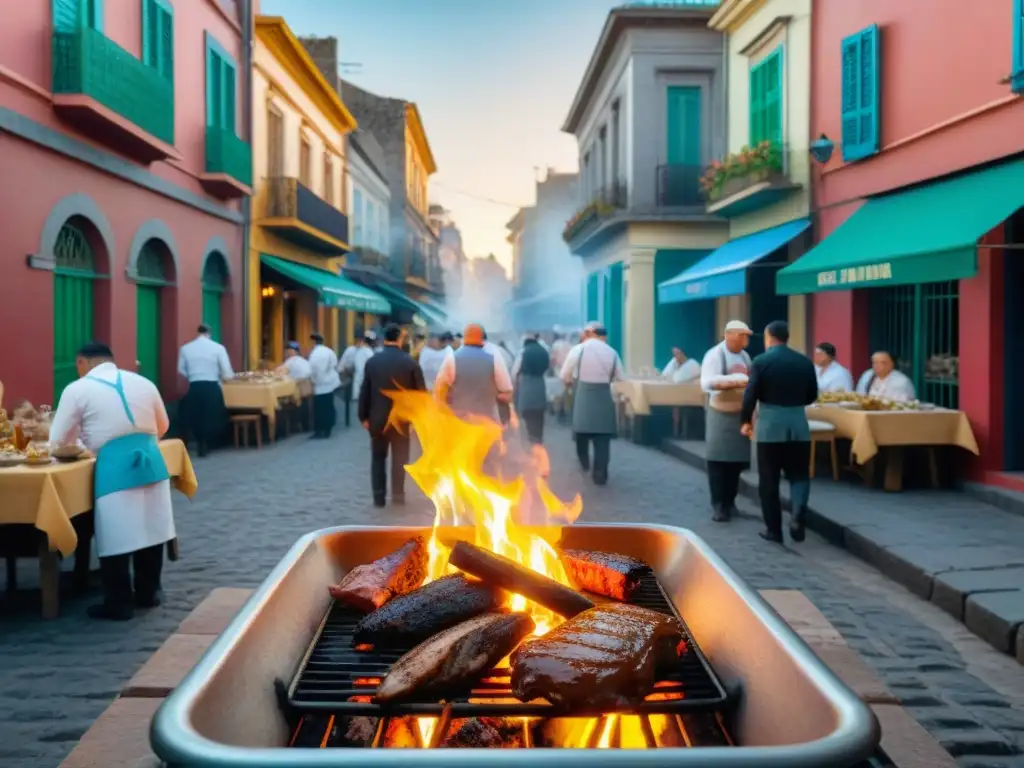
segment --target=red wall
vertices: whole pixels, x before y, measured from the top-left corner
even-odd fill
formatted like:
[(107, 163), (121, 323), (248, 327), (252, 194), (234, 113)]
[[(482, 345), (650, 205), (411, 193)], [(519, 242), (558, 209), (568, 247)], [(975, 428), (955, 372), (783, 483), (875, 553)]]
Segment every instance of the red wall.
[[(1013, 0), (988, 0), (965, 7), (959, 0), (860, 0), (842, 3), (818, 0), (813, 4), (811, 133), (841, 141), (841, 39), (875, 23), (881, 30), (881, 151), (873, 158), (844, 165), (839, 146), (827, 167), (817, 166), (814, 187), (819, 240), (827, 236), (857, 209), (865, 197), (1003, 158), (1023, 150), (1021, 128), (1024, 124), (1024, 99), (1013, 94), (1003, 80), (1011, 72)], [(960, 403), (972, 422), (983, 455), (974, 472), (1002, 467), (1003, 340), (1002, 251), (979, 249), (979, 276), (960, 282)], [(836, 343), (841, 361), (858, 376), (868, 365), (866, 296), (860, 292), (823, 292), (813, 296), (812, 319), (815, 339)], [(1003, 242), (1000, 227), (987, 242)]]

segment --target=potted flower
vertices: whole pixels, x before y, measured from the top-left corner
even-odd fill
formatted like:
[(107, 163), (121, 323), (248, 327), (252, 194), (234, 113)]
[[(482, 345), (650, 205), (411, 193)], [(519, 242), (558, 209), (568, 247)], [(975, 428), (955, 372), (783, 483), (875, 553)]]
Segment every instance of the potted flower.
[(735, 194), (752, 185), (769, 179), (783, 172), (782, 147), (777, 143), (765, 140), (752, 147), (744, 146), (736, 153), (727, 155), (723, 160), (713, 162), (705, 171), (700, 180), (701, 191), (709, 202), (714, 202), (722, 198)]

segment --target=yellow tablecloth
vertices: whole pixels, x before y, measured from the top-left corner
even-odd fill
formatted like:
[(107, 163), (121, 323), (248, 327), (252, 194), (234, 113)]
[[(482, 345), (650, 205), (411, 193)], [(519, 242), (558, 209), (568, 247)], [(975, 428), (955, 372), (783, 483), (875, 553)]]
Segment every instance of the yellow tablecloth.
[(223, 387), (225, 405), (228, 410), (238, 409), (253, 410), (260, 410), (272, 423), (276, 421), (276, 413), (279, 407), (279, 398), (290, 398), (295, 401), (301, 400), (298, 382), (291, 379), (283, 379), (264, 383), (237, 381), (226, 382)]
[[(95, 459), (85, 459), (69, 463), (56, 463), (43, 467), (18, 466), (0, 469), (0, 524), (31, 524), (48, 535), (50, 549), (67, 556), (76, 551), (77, 537), (70, 519), (93, 509), (93, 480)], [(190, 498), (197, 492), (198, 484), (189, 456), (182, 440), (161, 440), (160, 447), (172, 479), (172, 486)]]
[(634, 415), (643, 416), (649, 415), (651, 406), (683, 407), (688, 406), (704, 406), (705, 396), (698, 382), (676, 383), (667, 380), (649, 379), (628, 379), (613, 383), (613, 392), (627, 400)]
[(968, 419), (962, 411), (939, 409), (927, 411), (871, 411), (853, 410), (832, 406), (807, 408), (808, 419), (823, 421), (835, 425), (837, 436), (852, 440), (851, 452), (857, 463), (864, 464), (871, 460), (881, 447), (903, 446), (938, 445), (959, 446), (978, 456), (979, 449)]

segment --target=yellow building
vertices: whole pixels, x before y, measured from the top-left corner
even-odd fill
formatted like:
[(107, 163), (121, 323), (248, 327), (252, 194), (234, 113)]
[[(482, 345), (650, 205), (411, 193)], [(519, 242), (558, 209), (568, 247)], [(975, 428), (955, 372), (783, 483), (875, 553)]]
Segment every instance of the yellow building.
[(284, 20), (279, 17), (257, 16), (253, 84), (253, 209), (249, 259), (250, 290), (247, 307), (249, 320), (248, 359), (254, 364), (280, 362), (286, 342), (296, 340), (307, 349), (310, 334), (315, 330), (323, 334), (328, 345), (337, 348), (348, 342), (340, 329), (353, 327), (352, 312), (390, 313), (390, 303), (380, 295), (339, 275), (349, 246), (346, 134), (356, 128), (356, 121)]

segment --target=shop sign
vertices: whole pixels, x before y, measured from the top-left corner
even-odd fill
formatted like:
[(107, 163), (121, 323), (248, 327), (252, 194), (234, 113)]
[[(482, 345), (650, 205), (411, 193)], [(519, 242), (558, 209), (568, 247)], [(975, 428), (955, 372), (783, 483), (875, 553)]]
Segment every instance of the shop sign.
[(893, 276), (891, 262), (880, 263), (844, 268), (837, 270), (828, 270), (817, 273), (817, 287), (823, 287), (837, 285), (851, 285), (868, 282), (880, 282), (892, 280)]
[(686, 284), (685, 290), (686, 294), (691, 295), (697, 295), (705, 293), (707, 289), (707, 281), (703, 281), (699, 282)]

